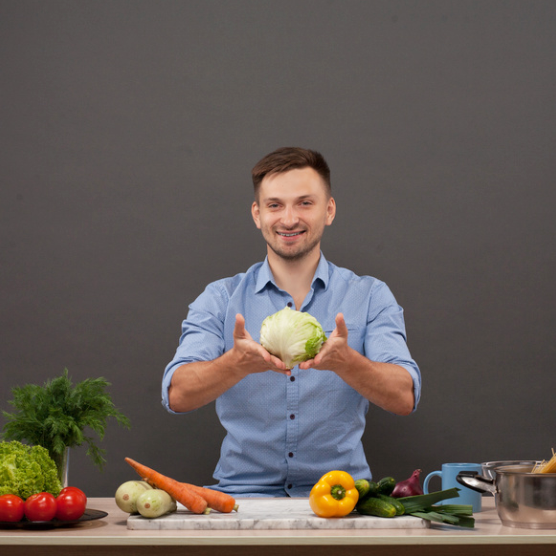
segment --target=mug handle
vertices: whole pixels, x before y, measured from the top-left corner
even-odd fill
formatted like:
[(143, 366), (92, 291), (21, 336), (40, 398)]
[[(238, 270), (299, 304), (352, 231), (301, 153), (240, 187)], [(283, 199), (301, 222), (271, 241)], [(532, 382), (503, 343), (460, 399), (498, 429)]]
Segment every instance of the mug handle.
[(431, 479), (436, 476), (442, 477), (442, 472), (440, 471), (434, 471), (427, 475), (424, 481), (423, 486), (423, 490), (424, 494), (429, 494), (428, 485)]

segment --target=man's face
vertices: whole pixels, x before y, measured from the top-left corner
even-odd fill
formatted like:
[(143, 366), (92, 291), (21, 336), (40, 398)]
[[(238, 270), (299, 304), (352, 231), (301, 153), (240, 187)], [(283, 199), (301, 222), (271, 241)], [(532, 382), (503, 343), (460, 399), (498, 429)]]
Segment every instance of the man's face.
[(252, 206), (252, 215), (268, 246), (276, 255), (287, 260), (300, 259), (316, 250), (320, 250), (320, 243), (325, 226), (332, 224), (335, 214), (335, 203), (333, 198), (328, 195), (326, 185), (320, 175), (311, 168), (307, 167), (265, 177), (260, 185), (257, 199)]

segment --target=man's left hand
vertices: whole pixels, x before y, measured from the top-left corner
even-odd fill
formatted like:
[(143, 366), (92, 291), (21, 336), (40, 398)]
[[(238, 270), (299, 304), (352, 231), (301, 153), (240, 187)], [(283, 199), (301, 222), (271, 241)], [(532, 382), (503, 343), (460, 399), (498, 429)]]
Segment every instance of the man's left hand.
[(329, 370), (334, 371), (343, 367), (346, 363), (351, 349), (348, 344), (348, 331), (342, 312), (335, 317), (336, 327), (330, 336), (325, 342), (319, 352), (314, 358), (299, 364), (299, 368), (305, 370), (311, 368), (319, 370)]

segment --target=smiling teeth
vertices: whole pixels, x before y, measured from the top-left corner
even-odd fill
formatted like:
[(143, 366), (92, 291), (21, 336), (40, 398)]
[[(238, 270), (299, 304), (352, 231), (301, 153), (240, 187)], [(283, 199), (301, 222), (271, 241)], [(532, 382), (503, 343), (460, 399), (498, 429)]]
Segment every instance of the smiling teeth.
[(292, 237), (300, 234), (298, 233), (281, 233), (279, 234), (285, 237)]

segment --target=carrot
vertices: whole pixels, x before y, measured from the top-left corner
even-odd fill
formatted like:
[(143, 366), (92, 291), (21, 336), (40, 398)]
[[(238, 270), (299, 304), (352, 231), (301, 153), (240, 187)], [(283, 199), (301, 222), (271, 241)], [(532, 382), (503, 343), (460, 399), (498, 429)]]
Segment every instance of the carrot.
[(211, 489), (187, 483), (181, 483), (185, 486), (198, 494), (206, 500), (210, 508), (223, 513), (229, 513), (235, 510), (239, 510), (235, 500), (231, 495)]
[(197, 514), (207, 513), (210, 511), (207, 501), (182, 483), (161, 474), (137, 462), (130, 458), (126, 457), (125, 460), (141, 477), (151, 484), (165, 491), (175, 499), (191, 511)]

